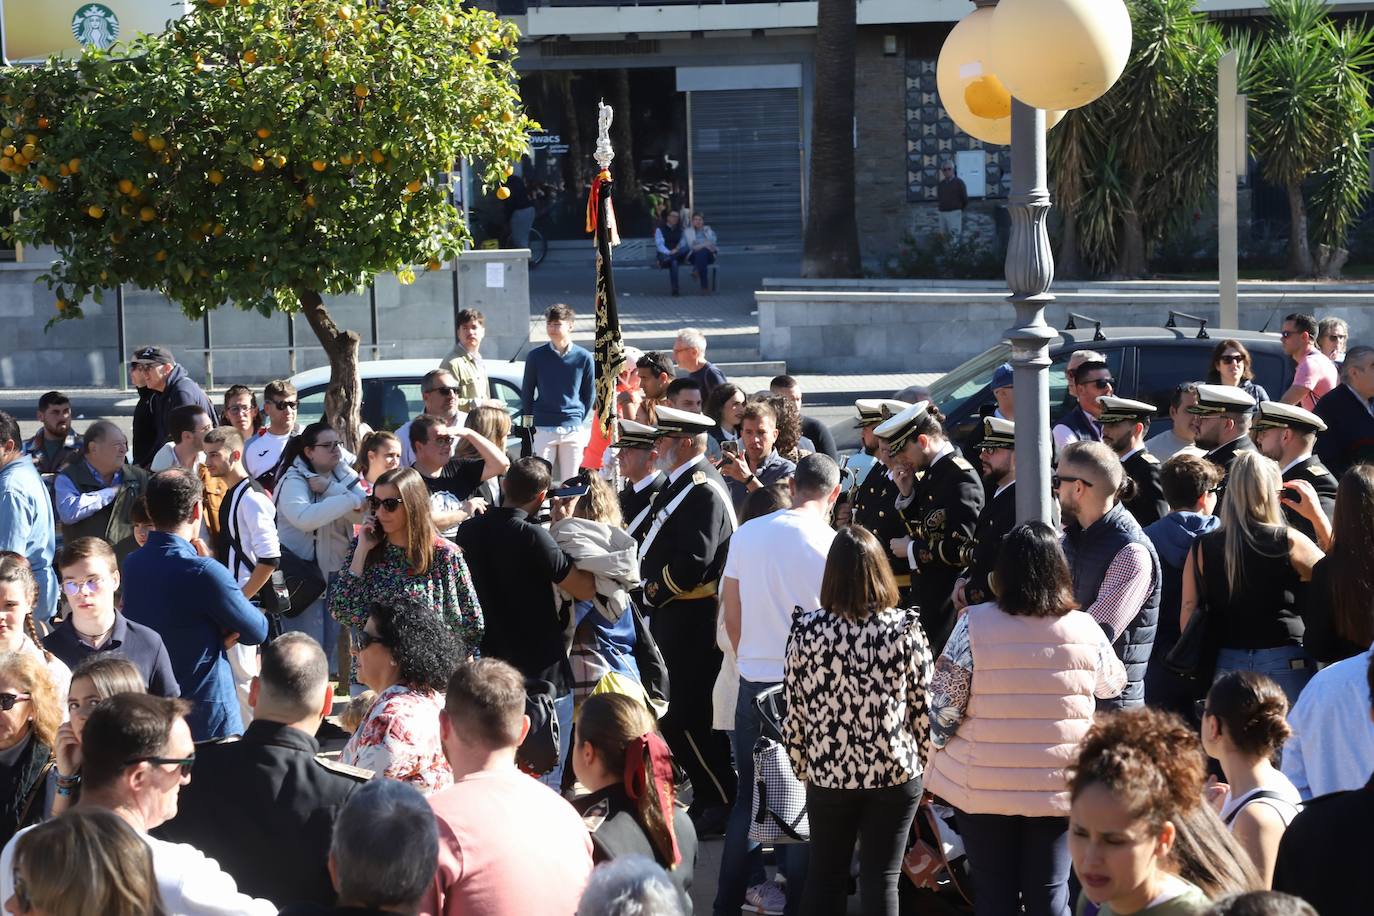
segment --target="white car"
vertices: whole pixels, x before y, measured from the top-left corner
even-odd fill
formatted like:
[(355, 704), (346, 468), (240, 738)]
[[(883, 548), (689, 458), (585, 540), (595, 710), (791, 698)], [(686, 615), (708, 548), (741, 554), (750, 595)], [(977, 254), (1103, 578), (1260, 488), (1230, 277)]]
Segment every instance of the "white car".
[[(359, 362), (362, 391), (361, 418), (374, 430), (393, 430), (423, 412), (422, 381), (425, 374), (439, 366), (439, 358), (429, 359), (397, 359)], [(504, 402), (514, 423), (521, 410), (520, 389), (523, 381), (524, 363), (501, 360), (484, 360), (489, 379), (491, 397)], [(326, 366), (297, 373), (290, 380), (299, 394), (298, 422), (303, 426), (321, 419), (330, 370)]]

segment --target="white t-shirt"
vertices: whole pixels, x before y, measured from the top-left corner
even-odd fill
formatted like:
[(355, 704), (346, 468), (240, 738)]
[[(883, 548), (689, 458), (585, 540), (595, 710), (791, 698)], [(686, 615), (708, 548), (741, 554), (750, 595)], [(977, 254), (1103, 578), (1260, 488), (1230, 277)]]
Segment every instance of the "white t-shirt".
[(231, 507), (234, 514), (231, 523), (244, 552), (240, 555), (231, 540), (228, 549), (228, 567), (240, 587), (250, 578), (254, 567), (260, 558), (280, 558), (281, 550), (275, 521), (276, 509), (269, 497), (252, 487), (251, 482), (245, 481), (238, 485), (242, 491), (236, 489), (225, 496), (226, 501), (232, 499)]
[(795, 607), (811, 612), (820, 606), (819, 593), (826, 557), (836, 532), (822, 519), (805, 510), (782, 510), (747, 522), (736, 531), (730, 541), (724, 576), (738, 580), (741, 603), (741, 630), (737, 662), (740, 676), (747, 681), (773, 683), (783, 681), (786, 646)]
[[(216, 861), (188, 844), (169, 843), (140, 832), (140, 836), (150, 847), (156, 880), (167, 912), (181, 916), (267, 916), (278, 913), (278, 907), (267, 900), (249, 897), (239, 892), (233, 877), (222, 870)], [(14, 885), (13, 859), (17, 839), (34, 827), (30, 826), (19, 830), (0, 853), (0, 893), (7, 902), (13, 895)]]
[(255, 479), (272, 470), (277, 465), (287, 442), (297, 433), (293, 432), (278, 436), (269, 430), (265, 430), (245, 444), (243, 459), (244, 466), (250, 477)]
[[(156, 473), (179, 466), (173, 443), (167, 441), (158, 451), (150, 463), (149, 469), (151, 473)], [(198, 452), (192, 467), (192, 471), (197, 471), (204, 462), (204, 452)]]

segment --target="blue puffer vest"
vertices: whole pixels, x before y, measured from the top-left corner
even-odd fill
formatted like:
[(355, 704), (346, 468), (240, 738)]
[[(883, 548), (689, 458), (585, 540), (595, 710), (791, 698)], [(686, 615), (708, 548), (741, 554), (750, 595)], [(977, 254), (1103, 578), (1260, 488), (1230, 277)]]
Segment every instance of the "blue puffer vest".
[(1058, 425), (1062, 425), (1073, 431), (1080, 441), (1102, 441), (1100, 426), (1085, 412), (1081, 406), (1076, 406), (1061, 418)]
[(1138, 543), (1148, 550), (1151, 563), (1151, 589), (1143, 607), (1121, 635), (1112, 634), (1114, 649), (1126, 668), (1127, 683), (1118, 699), (1099, 701), (1099, 708), (1114, 709), (1142, 706), (1144, 702), (1144, 679), (1156, 632), (1161, 595), (1161, 576), (1160, 563), (1155, 549), (1134, 518), (1121, 504), (1117, 504), (1105, 515), (1085, 531), (1076, 524), (1069, 525), (1063, 545), (1071, 569), (1075, 599), (1085, 611), (1096, 599), (1109, 566), (1120, 550), (1129, 544)]

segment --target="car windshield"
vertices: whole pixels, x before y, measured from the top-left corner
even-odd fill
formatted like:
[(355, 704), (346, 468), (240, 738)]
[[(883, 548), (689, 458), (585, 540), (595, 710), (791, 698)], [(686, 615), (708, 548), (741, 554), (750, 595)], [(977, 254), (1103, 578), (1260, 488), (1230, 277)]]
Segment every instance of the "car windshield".
[(990, 384), (992, 375), (996, 368), (1011, 358), (1011, 346), (1003, 342), (974, 357), (942, 377), (931, 386), (931, 401), (948, 417), (968, 400), (978, 395)]

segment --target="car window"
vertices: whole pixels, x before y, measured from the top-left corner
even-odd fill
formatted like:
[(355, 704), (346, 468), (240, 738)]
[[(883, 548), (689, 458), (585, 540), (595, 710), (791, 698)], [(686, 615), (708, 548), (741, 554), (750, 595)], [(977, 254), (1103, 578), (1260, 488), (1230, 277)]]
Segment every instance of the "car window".
[(324, 415), (325, 386), (305, 389), (298, 392), (298, 405), (297, 422), (302, 427), (321, 420)]
[[(1049, 372), (1049, 402), (1051, 410), (1051, 423), (1055, 422), (1077, 404), (1068, 394), (1067, 364), (1074, 351), (1066, 349), (1053, 356)], [(1099, 342), (1087, 344), (1077, 349), (1092, 349), (1102, 353), (1105, 357), (1113, 379), (1121, 379), (1125, 351), (1125, 347), (1109, 347)]]
[(1253, 345), (1249, 347), (1253, 361), (1254, 381), (1265, 389), (1271, 399), (1278, 399), (1290, 388), (1296, 367), (1292, 360), (1280, 351), (1266, 352)]
[(507, 410), (511, 414), (513, 421), (520, 416), (522, 405), (521, 391), (505, 380), (488, 377), (491, 390), (491, 396), (496, 399), (502, 401)]
[(375, 428), (393, 431), (407, 422), (413, 417), (423, 413), (422, 384), (419, 380), (390, 378), (379, 380), (380, 400), (380, 410)]
[(1174, 390), (1178, 385), (1203, 381), (1207, 373), (1210, 348), (1196, 346), (1139, 346), (1137, 358), (1137, 384), (1134, 399), (1155, 405), (1159, 412), (1152, 421), (1148, 435), (1152, 436), (1172, 428), (1169, 410)]
[(947, 417), (955, 413), (967, 402), (981, 393), (987, 394), (986, 389), (996, 368), (1010, 359), (1011, 347), (1004, 342), (970, 360), (954, 371), (940, 378), (931, 388), (931, 399)]

